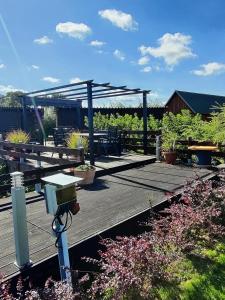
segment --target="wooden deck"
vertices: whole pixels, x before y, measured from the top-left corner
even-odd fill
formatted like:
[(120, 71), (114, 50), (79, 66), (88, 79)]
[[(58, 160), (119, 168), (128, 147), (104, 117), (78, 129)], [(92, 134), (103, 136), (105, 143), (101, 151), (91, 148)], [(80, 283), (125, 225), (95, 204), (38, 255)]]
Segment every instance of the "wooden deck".
[[(69, 246), (72, 247), (117, 225), (149, 209), (149, 200), (155, 206), (165, 200), (165, 193), (179, 191), (187, 180), (193, 178), (197, 175), (201, 177), (212, 176), (212, 172), (207, 170), (168, 165), (161, 163), (153, 163), (144, 166), (127, 170), (98, 178), (92, 186), (79, 190), (78, 195), (81, 211), (74, 217), (72, 226), (68, 231)], [(52, 217), (46, 214), (44, 201), (41, 201), (27, 205), (27, 211), (31, 260), (36, 265), (53, 256), (58, 252), (54, 245), (55, 239), (52, 235), (51, 230), (51, 225)], [(8, 277), (16, 275), (18, 271), (13, 262), (15, 258), (11, 210), (0, 212), (0, 273), (4, 273)]]

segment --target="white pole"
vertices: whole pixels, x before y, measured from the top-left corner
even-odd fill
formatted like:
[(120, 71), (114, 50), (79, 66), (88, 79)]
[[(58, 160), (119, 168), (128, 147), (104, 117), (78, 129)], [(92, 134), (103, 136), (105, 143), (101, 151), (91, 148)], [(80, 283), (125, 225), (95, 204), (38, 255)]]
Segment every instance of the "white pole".
[(27, 228), (26, 207), (25, 193), (25, 189), (23, 185), (23, 173), (19, 172), (15, 172), (10, 174), (11, 175), (12, 183), (11, 193), (12, 201), (13, 218), (14, 232), (15, 247), (16, 255), (16, 259), (15, 263), (18, 268), (22, 269), (31, 265), (31, 262), (29, 258), (28, 230)]

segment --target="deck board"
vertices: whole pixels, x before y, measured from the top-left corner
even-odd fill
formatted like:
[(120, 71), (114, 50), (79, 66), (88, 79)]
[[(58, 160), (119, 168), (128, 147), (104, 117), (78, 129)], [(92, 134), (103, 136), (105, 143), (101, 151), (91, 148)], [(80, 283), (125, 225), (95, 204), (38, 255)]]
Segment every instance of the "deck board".
[[(68, 240), (71, 247), (78, 243), (98, 234), (146, 210), (150, 207), (149, 200), (154, 205), (160, 203), (165, 197), (165, 193), (172, 192), (181, 188), (187, 180), (193, 179), (197, 176), (203, 177), (211, 174), (211, 171), (207, 170), (168, 165), (161, 163), (155, 163), (128, 170), (97, 178), (94, 185), (78, 191), (78, 199), (82, 210), (73, 219), (73, 223), (68, 232)], [(44, 201), (40, 201), (27, 205), (27, 214), (31, 260), (36, 263), (46, 259), (50, 256), (56, 254), (57, 250), (54, 245), (55, 238), (51, 235), (51, 226), (52, 216), (46, 215), (45, 206)], [(0, 271), (9, 276), (18, 271), (13, 263), (15, 259), (11, 210), (0, 212)]]

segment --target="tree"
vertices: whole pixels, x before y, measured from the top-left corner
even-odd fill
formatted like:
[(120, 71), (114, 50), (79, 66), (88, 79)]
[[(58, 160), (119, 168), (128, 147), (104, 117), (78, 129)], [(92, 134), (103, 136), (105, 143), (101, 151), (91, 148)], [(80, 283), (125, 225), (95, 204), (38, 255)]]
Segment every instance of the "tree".
[(0, 106), (3, 107), (21, 107), (21, 97), (24, 93), (20, 91), (16, 91), (14, 92), (9, 92), (4, 96), (1, 98), (0, 99)]

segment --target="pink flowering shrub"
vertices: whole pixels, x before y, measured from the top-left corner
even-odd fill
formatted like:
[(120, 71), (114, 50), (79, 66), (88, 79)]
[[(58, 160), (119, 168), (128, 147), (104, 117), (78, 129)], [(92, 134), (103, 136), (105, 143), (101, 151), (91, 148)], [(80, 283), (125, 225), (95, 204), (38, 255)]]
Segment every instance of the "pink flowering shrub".
[(99, 252), (100, 256), (100, 261), (85, 258), (86, 261), (96, 263), (100, 268), (101, 272), (95, 278), (89, 291), (89, 294), (92, 299), (113, 299), (117, 300), (132, 299), (155, 299), (154, 292), (154, 287), (158, 284), (164, 282), (171, 282), (177, 279), (169, 267), (173, 263), (183, 257), (185, 253), (189, 253), (194, 250), (195, 251), (205, 246), (212, 246), (215, 241), (224, 236), (225, 231), (224, 224), (225, 190), (223, 185), (209, 181), (204, 182), (199, 180), (193, 185), (188, 183), (181, 198), (177, 203), (173, 203), (158, 216), (150, 220), (151, 232), (135, 237), (119, 237), (115, 240), (103, 240), (102, 244), (105, 246), (105, 251)]
[(82, 297), (80, 293), (74, 293), (73, 289), (69, 284), (62, 282), (57, 282), (53, 280), (49, 279), (46, 282), (44, 288), (36, 288), (38, 289), (30, 288), (29, 290), (25, 290), (23, 283), (21, 279), (18, 280), (16, 290), (16, 295), (13, 295), (10, 291), (10, 284), (1, 282), (2, 278), (4, 277), (0, 277), (0, 299), (3, 300), (83, 300), (84, 298)]
[[(56, 300), (83, 299), (126, 300), (157, 299), (156, 292), (156, 287), (165, 284), (178, 283), (180, 279), (176, 277), (176, 272), (173, 272), (173, 265), (179, 263), (187, 254), (198, 255), (203, 255), (202, 249), (211, 247), (225, 235), (225, 186), (222, 182), (204, 181), (198, 179), (193, 183), (187, 184), (179, 201), (171, 203), (170, 207), (165, 209), (159, 214), (152, 217), (149, 222), (150, 231), (137, 236), (121, 237), (117, 237), (116, 240), (106, 239), (101, 242), (105, 250), (99, 252), (100, 259), (84, 258), (86, 262), (92, 263), (98, 267), (99, 272), (90, 272), (91, 277), (86, 274), (79, 281), (79, 292), (75, 293), (71, 287), (65, 283), (48, 280), (44, 288), (40, 289), (31, 289), (24, 291), (21, 281), (18, 281), (17, 288), (17, 296), (12, 296), (8, 285), (1, 283), (1, 276), (0, 279), (0, 300), (8, 300), (23, 299), (28, 300), (51, 299)], [(84, 292), (82, 287), (90, 285), (86, 292)]]

